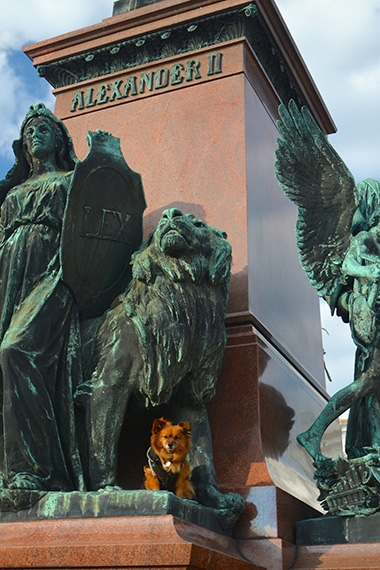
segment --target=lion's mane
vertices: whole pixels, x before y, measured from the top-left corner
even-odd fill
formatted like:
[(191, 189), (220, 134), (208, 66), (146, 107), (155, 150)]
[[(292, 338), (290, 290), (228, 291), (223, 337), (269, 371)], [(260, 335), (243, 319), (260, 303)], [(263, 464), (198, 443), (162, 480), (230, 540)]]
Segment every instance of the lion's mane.
[(174, 393), (182, 402), (200, 404), (213, 398), (222, 361), (226, 338), (224, 320), (228, 295), (231, 259), (231, 248), (224, 233), (190, 215), (180, 215), (175, 222), (175, 227), (189, 246), (183, 251), (173, 251), (164, 244), (164, 236), (168, 236), (166, 222), (162, 220), (154, 233), (132, 257), (133, 277), (129, 290), (122, 299), (128, 315), (134, 323), (138, 337), (144, 366), (138, 381), (139, 395), (145, 397), (145, 405), (156, 405), (168, 402)]

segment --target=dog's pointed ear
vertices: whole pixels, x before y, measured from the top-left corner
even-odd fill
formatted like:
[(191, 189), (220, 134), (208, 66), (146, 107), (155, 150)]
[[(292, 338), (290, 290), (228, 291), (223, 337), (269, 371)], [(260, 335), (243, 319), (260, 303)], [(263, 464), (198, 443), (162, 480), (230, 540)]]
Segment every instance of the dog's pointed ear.
[(181, 422), (178, 424), (180, 427), (182, 431), (185, 436), (190, 437), (192, 432), (191, 422), (187, 421), (183, 422)]
[(162, 417), (158, 419), (155, 419), (152, 426), (152, 434), (156, 434), (160, 432), (167, 424), (171, 424), (171, 422)]

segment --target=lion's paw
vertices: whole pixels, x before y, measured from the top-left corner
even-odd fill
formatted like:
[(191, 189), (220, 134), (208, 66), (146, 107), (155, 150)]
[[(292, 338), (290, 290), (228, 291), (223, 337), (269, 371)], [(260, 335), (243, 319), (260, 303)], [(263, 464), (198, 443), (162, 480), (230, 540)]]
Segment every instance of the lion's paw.
[(204, 486), (206, 487), (197, 488), (196, 491), (197, 497), (199, 501), (206, 506), (221, 510), (227, 510), (234, 513), (242, 513), (245, 507), (245, 501), (239, 494), (233, 493), (223, 493), (214, 485)]

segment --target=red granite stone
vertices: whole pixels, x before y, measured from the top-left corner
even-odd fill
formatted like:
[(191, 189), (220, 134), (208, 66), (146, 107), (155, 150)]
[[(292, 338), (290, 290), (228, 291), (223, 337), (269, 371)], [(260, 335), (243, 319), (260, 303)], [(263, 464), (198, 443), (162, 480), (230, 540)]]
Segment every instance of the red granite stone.
[(296, 562), (292, 569), (298, 570), (378, 570), (380, 566), (380, 543), (365, 543), (361, 544), (350, 544), (307, 546), (299, 546)]
[(49, 569), (60, 568), (64, 569), (89, 568), (105, 569), (116, 568), (128, 569), (137, 568), (151, 569), (160, 568), (174, 569), (235, 570), (262, 570), (262, 566), (250, 563), (241, 556), (233, 540), (184, 522), (169, 516), (139, 517), (32, 521), (1, 524), (0, 541), (0, 568), (20, 568)]
[[(326, 403), (318, 302), (299, 264), (294, 235), (296, 211), (278, 188), (273, 169), (279, 96), (245, 37), (55, 90), (56, 114), (64, 120), (72, 136), (80, 160), (86, 155), (85, 130), (105, 129), (121, 139), (122, 151), (130, 167), (142, 175), (148, 206), (144, 222), (146, 235), (154, 228), (164, 208), (179, 207), (226, 231), (234, 253), (228, 313), (228, 343), (215, 398), (208, 407), (213, 438), (217, 482), (223, 490), (241, 492), (248, 504), (234, 535), (238, 542), (186, 527), (183, 535), (178, 522), (168, 523), (169, 518), (81, 521), (61, 521), (1, 526), (9, 543), (0, 554), (0, 567), (117, 567), (168, 568), (254, 568), (256, 563), (270, 570), (289, 568), (294, 559), (294, 523), (318, 509), (311, 461), (296, 441), (296, 434), (304, 431)], [(57, 60), (170, 27), (247, 6), (247, 0), (163, 0), (157, 4), (107, 19), (96, 25), (24, 48), (35, 65), (46, 65)], [(335, 128), (273, 1), (257, 0), (256, 4), (278, 49), (294, 76), (297, 87), (326, 134)], [(199, 77), (190, 73), (190, 79), (86, 108), (71, 110), (76, 92), (97, 93), (102, 85), (159, 70), (185, 69), (193, 59), (199, 61)], [(209, 58), (222, 53), (220, 73), (208, 75)], [(121, 455), (121, 480), (129, 468)], [(11, 549), (11, 536), (21, 536)], [(22, 550), (22, 539), (30, 546)]]

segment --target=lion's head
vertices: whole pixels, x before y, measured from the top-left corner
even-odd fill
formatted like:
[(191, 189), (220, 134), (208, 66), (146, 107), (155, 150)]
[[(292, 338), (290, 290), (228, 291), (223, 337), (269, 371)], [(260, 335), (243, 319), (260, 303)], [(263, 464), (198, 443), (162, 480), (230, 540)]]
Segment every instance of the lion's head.
[(168, 402), (174, 392), (183, 400), (200, 403), (209, 400), (213, 395), (222, 360), (225, 343), (224, 320), (228, 295), (231, 259), (231, 248), (225, 233), (189, 214), (185, 215), (177, 209), (165, 210), (156, 230), (134, 255), (132, 259), (133, 279), (130, 287), (123, 299), (128, 315), (134, 322), (139, 339), (144, 366), (144, 372), (139, 384), (142, 395), (153, 405)]
[(229, 279), (231, 259), (231, 247), (227, 240), (225, 232), (221, 231), (190, 214), (185, 215), (179, 210), (174, 208), (164, 211), (155, 231), (132, 257), (133, 277), (146, 282), (151, 282), (163, 273), (167, 273), (168, 277), (176, 281), (189, 279), (194, 282), (209, 282), (214, 285), (228, 283)]

